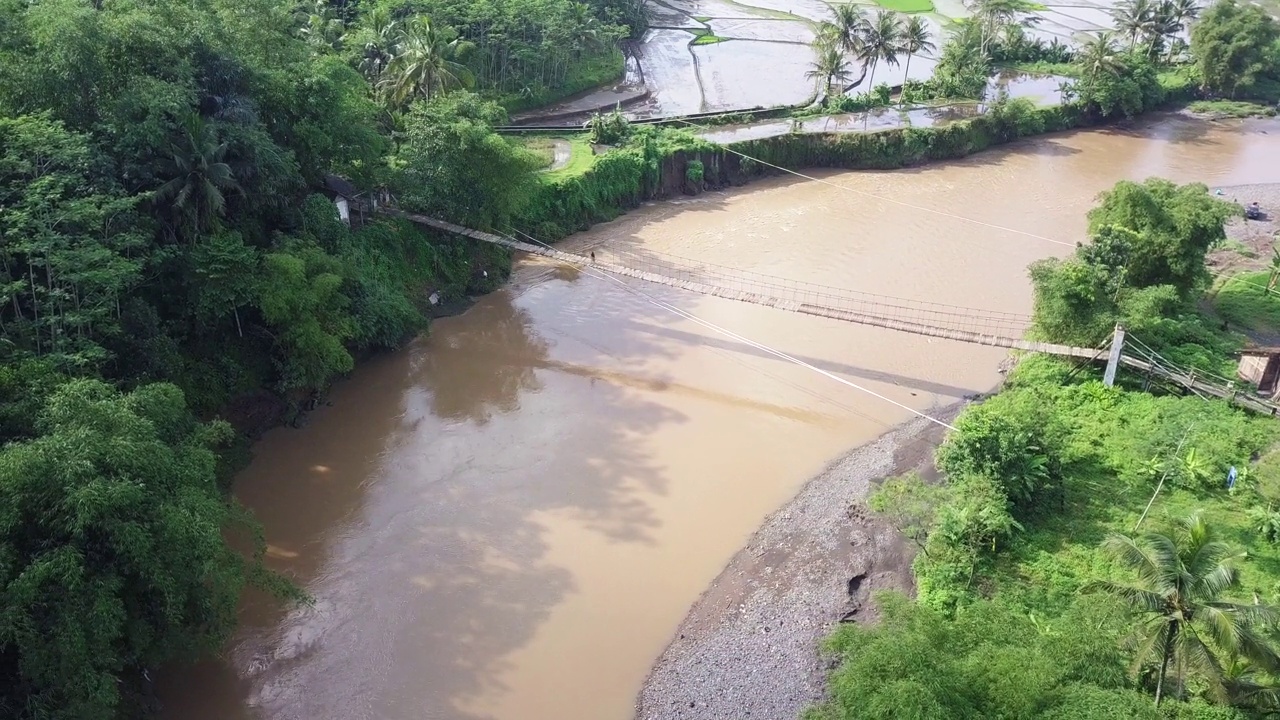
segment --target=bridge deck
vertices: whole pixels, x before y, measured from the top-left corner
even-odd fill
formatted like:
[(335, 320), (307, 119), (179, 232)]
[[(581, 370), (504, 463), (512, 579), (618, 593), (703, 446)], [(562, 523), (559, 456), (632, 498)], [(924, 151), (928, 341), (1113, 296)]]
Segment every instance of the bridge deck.
[(571, 264), (589, 266), (613, 274), (686, 290), (691, 292), (772, 307), (784, 310), (921, 335), (984, 345), (1081, 358), (1094, 358), (1098, 353), (1097, 349), (1036, 342), (971, 328), (957, 327), (958, 321), (949, 326), (924, 322), (917, 318), (903, 317), (902, 307), (886, 301), (881, 312), (871, 309), (853, 310), (816, 302), (808, 302), (764, 291), (746, 290), (694, 279), (680, 278), (639, 269), (604, 259), (594, 261), (583, 256), (468, 228), (413, 213), (399, 212), (406, 219), (440, 230)]

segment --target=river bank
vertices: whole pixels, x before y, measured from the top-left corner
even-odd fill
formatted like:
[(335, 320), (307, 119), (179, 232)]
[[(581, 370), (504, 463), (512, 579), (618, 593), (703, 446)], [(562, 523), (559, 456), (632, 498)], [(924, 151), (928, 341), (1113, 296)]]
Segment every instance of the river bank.
[[(897, 531), (865, 510), (863, 503), (872, 486), (889, 477), (914, 471), (934, 480), (933, 450), (943, 439), (945, 428), (918, 417), (843, 455), (802, 487), (793, 499), (771, 514), (692, 607), (647, 678), (637, 698), (636, 717), (641, 720), (705, 720), (709, 718), (793, 718), (821, 698), (828, 667), (820, 652), (821, 641), (838, 622), (874, 620), (871, 594), (884, 589), (912, 590), (911, 563), (916, 551)], [(965, 400), (928, 413), (948, 423), (969, 403)]]
[[(340, 385), (304, 428), (268, 432), (236, 484), (235, 497), (261, 519), (270, 548), (267, 564), (297, 580), (317, 601), (300, 609), (250, 597), (239, 629), (217, 660), (165, 676), (165, 717), (199, 720), (353, 717), (531, 720), (634, 717), (641, 687), (683, 620), (687, 640), (715, 630), (715, 609), (748, 602), (756, 586), (745, 584), (735, 597), (726, 567), (764, 520), (834, 458), (906, 419), (904, 411), (831, 386), (822, 377), (733, 343), (588, 275), (531, 261), (520, 263), (513, 281), (401, 352), (372, 358)], [(817, 171), (827, 184), (763, 176), (749, 187), (647, 204), (567, 241), (567, 246), (669, 255), (822, 284), (980, 308), (1029, 309), (1025, 265), (1060, 249), (1016, 231), (1045, 233), (1068, 243), (1084, 232), (1083, 216), (1096, 194), (1120, 178), (1158, 175), (1225, 186), (1271, 180), (1280, 136), (1272, 124), (1214, 123), (1164, 115), (1124, 127), (1035, 138), (966, 159), (891, 172)], [(994, 386), (1002, 352), (648, 287), (647, 292), (918, 409), (946, 406)], [(827, 574), (825, 616), (793, 645), (816, 663), (816, 641), (844, 611), (848, 579), (862, 570), (849, 564)], [(889, 201), (927, 196), (932, 208), (1009, 228), (1009, 233)], [(803, 693), (785, 707), (802, 707), (816, 693), (823, 667), (814, 664)], [(691, 636), (687, 613), (701, 594), (704, 622)], [(774, 706), (753, 705), (727, 717), (770, 717)], [(766, 698), (777, 684), (737, 685), (740, 693)], [(760, 659), (768, 649), (746, 654), (760, 679), (772, 671)], [(888, 448), (866, 480), (892, 472)], [(867, 577), (894, 566), (885, 554)], [(759, 574), (780, 562), (762, 556)]]

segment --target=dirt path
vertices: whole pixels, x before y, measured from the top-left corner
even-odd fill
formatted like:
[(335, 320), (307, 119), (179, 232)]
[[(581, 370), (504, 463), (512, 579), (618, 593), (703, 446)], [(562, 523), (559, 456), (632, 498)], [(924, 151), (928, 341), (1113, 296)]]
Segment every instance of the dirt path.
[[(646, 680), (636, 703), (638, 720), (778, 720), (795, 717), (821, 697), (826, 666), (818, 651), (821, 640), (842, 618), (864, 620), (875, 616), (868, 599), (873, 591), (890, 588), (911, 590), (913, 550), (896, 532), (863, 510), (862, 502), (874, 481), (913, 470), (933, 477), (932, 450), (942, 439), (942, 428), (919, 418), (842, 457), (809, 482), (791, 502), (770, 516), (692, 608)], [(953, 419), (963, 405), (958, 403), (934, 416)]]

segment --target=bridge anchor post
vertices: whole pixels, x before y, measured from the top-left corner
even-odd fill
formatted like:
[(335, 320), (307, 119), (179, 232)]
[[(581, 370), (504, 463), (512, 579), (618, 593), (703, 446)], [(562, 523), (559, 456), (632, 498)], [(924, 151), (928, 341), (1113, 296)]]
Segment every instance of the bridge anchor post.
[(1115, 328), (1103, 380), (1105, 386), (1110, 387), (1114, 385), (1115, 377), (1122, 353), (1125, 335), (1125, 331), (1122, 325), (1117, 324)]

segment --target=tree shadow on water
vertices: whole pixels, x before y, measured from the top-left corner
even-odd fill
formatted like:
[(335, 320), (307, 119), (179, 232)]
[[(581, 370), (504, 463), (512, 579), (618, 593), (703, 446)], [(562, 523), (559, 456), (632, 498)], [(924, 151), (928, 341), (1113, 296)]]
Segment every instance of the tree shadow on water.
[[(250, 497), (280, 558), (272, 562), (294, 576), (316, 598), (313, 605), (291, 608), (276, 602), (268, 614), (247, 624), (220, 663), (207, 664), (174, 684), (166, 718), (236, 720), (297, 718), (483, 720), (492, 716), (482, 709), (505, 697), (504, 672), (577, 586), (573, 568), (582, 560), (564, 540), (586, 533), (592, 545), (649, 544), (660, 521), (644, 495), (666, 493), (666, 477), (640, 438), (684, 418), (594, 369), (592, 358), (552, 358), (553, 345), (541, 336), (530, 313), (515, 304), (507, 291), (485, 297), (463, 317), (446, 320), (371, 380), (358, 373), (308, 427), (290, 434), (284, 447), (264, 447), (255, 482), (277, 485), (278, 498)], [(573, 283), (567, 314), (601, 312), (619, 291), (591, 292), (587, 283)], [(621, 339), (626, 353), (662, 352), (648, 339)]]
[(432, 413), (440, 418), (484, 424), (494, 415), (518, 411), (522, 392), (540, 392), (542, 386), (535, 374), (535, 367), (548, 353), (548, 343), (533, 333), (529, 315), (508, 302), (494, 302), (487, 298), (468, 311), (466, 318), (452, 318), (438, 322), (430, 337), (421, 342), (415, 354), (413, 372), (418, 382), (415, 389), (424, 391), (429, 398)]
[[(553, 545), (556, 530), (600, 536), (599, 543), (650, 543), (660, 520), (640, 493), (664, 493), (666, 478), (637, 438), (652, 433), (658, 426), (683, 420), (677, 413), (642, 398), (622, 384), (592, 373), (593, 362), (572, 363), (550, 357), (550, 344), (535, 333), (528, 314), (513, 305), (508, 294), (499, 293), (482, 300), (465, 327), (438, 333), (432, 346), (451, 349), (426, 353), (414, 372), (414, 384), (430, 394), (430, 413), (408, 407), (385, 471), (392, 486), (418, 485), (414, 506), (387, 528), (396, 539), (394, 569), (384, 573), (398, 588), (387, 591), (420, 611), (398, 623), (392, 656), (399, 659), (387, 671), (398, 679), (390, 700), (376, 699), (385, 717), (429, 717), (444, 720), (477, 720), (488, 716), (473, 708), (508, 691), (501, 677), (513, 668), (509, 656), (527, 645), (567, 595), (580, 590), (565, 557), (551, 555), (565, 550), (562, 540)], [(464, 393), (457, 388), (487, 381), (491, 390)], [(577, 301), (602, 311), (595, 298)], [(495, 321), (494, 314), (508, 314), (509, 320)]]

